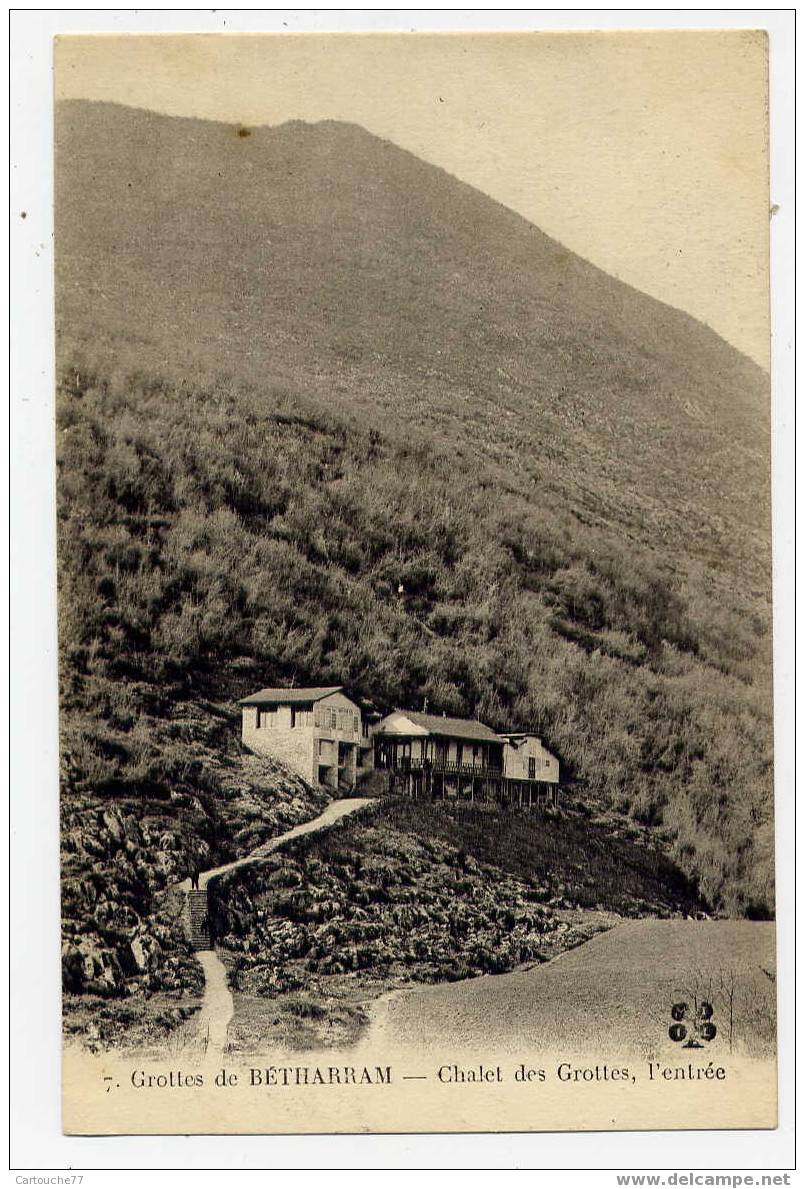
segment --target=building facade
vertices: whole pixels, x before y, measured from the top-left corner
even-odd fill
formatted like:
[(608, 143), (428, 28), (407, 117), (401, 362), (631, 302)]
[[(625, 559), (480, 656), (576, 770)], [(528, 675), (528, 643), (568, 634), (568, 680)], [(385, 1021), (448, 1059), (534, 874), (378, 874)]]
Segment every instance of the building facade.
[(558, 799), (558, 790), (560, 777), (559, 760), (544, 745), (538, 735), (527, 733), (510, 733), (499, 736), (503, 742), (503, 775), (506, 780), (536, 782), (539, 787), (539, 793), (545, 803), (556, 806)]
[(254, 752), (280, 760), (310, 783), (319, 783), (333, 790), (354, 791), (359, 769), (359, 750), (364, 740), (360, 707), (343, 692), (342, 686), (294, 689), (266, 688), (242, 700), (242, 741)]
[(379, 722), (373, 732), (375, 769), (388, 773), (389, 791), (418, 799), (466, 801), (490, 805), (497, 803), (527, 808), (558, 805), (559, 761), (547, 751), (536, 736), (527, 734), (499, 735), (483, 723), (473, 720), (451, 718), (404, 710), (396, 710)]
[(383, 718), (370, 702), (357, 703), (347, 696), (342, 686), (308, 688), (266, 688), (241, 700), (243, 743), (253, 751), (279, 760), (309, 782), (321, 784), (335, 792), (353, 792), (359, 780), (369, 792), (410, 796), (415, 799), (457, 801), (525, 808), (557, 806), (560, 776), (559, 761), (534, 733), (522, 732), (499, 734), (479, 721), (397, 709)]

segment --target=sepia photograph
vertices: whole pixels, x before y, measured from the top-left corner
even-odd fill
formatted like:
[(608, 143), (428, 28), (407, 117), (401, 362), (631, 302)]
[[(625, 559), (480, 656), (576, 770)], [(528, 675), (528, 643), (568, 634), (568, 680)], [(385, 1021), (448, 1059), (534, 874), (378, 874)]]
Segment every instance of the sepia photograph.
[(55, 289), (63, 1107), (67, 1134), (773, 1128), (777, 1119), (770, 395), (768, 37), (762, 29), (529, 33), (63, 35), (54, 42)]

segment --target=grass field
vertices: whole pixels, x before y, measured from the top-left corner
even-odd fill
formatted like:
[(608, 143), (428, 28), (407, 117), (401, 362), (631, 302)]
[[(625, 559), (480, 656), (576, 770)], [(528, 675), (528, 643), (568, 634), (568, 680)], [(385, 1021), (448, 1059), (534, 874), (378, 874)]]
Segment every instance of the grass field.
[(369, 1021), (369, 1004), (373, 996), (381, 994), (386, 988), (380, 983), (373, 989), (343, 978), (326, 980), (326, 986), (310, 994), (285, 994), (269, 1000), (262, 996), (236, 993), (234, 997), (235, 1013), (228, 1029), (228, 1052), (243, 1057), (261, 1054), (350, 1047), (362, 1036)]
[(143, 1056), (202, 1056), (206, 1051), (206, 1037), (200, 1034), (198, 1026), (201, 995), (174, 993), (133, 996), (125, 1000), (86, 995), (63, 995), (63, 1033), (65, 1046), (77, 1042), (91, 1052), (102, 1052), (113, 1049)]
[(774, 924), (730, 921), (642, 921), (627, 922), (539, 968), (399, 994), (379, 1003), (367, 1043), (410, 1046), (426, 1052), (430, 1046), (517, 1051), (521, 1049), (619, 1055), (696, 1057), (700, 1050), (686, 1050), (668, 1038), (671, 1004), (682, 1001), (693, 1007), (705, 999), (713, 1005), (717, 1036), (703, 1051), (706, 1060), (735, 1055), (765, 1057), (774, 1053), (776, 1009)]

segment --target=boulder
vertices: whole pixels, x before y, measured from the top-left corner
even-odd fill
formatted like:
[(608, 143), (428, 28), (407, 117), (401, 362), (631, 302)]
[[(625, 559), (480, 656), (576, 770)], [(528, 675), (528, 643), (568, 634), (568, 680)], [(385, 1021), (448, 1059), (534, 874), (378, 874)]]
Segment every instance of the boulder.
[(146, 933), (135, 938), (130, 945), (131, 956), (138, 971), (143, 972), (155, 970), (160, 964), (162, 949), (158, 941)]
[(105, 811), (102, 816), (102, 823), (110, 837), (118, 847), (123, 843), (125, 836), (125, 830), (123, 822), (120, 815), (117, 811)]
[(102, 995), (113, 995), (121, 992), (124, 980), (120, 964), (114, 951), (103, 945), (96, 936), (92, 935), (75, 942), (65, 942), (62, 951), (62, 963), (63, 983), (65, 990), (74, 993), (86, 992)]

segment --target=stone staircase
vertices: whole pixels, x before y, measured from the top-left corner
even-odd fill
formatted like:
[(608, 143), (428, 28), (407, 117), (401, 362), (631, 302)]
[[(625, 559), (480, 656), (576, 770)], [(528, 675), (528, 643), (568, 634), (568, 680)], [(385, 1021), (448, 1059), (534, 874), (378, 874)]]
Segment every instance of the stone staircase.
[(191, 890), (186, 893), (187, 902), (186, 923), (188, 937), (194, 950), (201, 951), (212, 949), (208, 911), (208, 896), (206, 890)]

